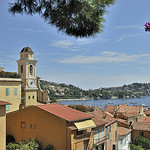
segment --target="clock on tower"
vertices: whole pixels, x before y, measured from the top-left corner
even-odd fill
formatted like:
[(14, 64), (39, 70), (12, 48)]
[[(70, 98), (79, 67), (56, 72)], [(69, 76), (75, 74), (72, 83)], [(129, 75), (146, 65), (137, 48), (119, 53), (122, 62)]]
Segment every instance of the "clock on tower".
[(36, 64), (37, 60), (34, 60), (34, 53), (30, 47), (25, 47), (21, 50), (20, 55), (20, 60), (17, 61), (18, 65), (18, 72), (21, 77), (22, 81), (22, 91), (23, 91), (22, 95), (24, 95), (23, 100), (23, 102), (25, 106), (32, 105), (36, 105), (37, 103), (37, 89), (38, 91), (37, 85), (36, 68)]

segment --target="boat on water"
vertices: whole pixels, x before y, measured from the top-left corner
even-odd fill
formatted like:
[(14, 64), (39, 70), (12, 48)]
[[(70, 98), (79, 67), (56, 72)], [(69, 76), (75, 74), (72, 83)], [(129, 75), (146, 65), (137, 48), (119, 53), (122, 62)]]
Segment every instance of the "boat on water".
[(148, 107), (148, 105), (144, 104), (139, 104), (144, 107)]
[(137, 102), (133, 101), (131, 101), (130, 104), (137, 104)]
[(113, 104), (113, 102), (108, 102), (108, 104)]

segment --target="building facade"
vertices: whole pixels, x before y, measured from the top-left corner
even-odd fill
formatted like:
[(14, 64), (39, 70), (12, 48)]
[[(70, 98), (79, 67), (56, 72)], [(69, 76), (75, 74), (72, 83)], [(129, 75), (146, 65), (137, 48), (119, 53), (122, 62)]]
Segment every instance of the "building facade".
[(22, 83), (21, 85), (22, 89), (22, 98), (23, 96), (22, 104), (23, 102), (25, 106), (34, 105), (38, 104), (37, 103), (37, 89), (38, 91), (37, 85), (36, 68), (36, 66), (37, 60), (34, 60), (34, 53), (31, 48), (27, 47), (25, 47), (21, 50), (20, 55), (20, 60), (17, 61), (18, 65), (18, 73), (21, 77)]
[(2, 150), (6, 150), (6, 106), (11, 104), (3, 101), (0, 101), (0, 149)]
[(0, 100), (11, 103), (13, 105), (7, 105), (6, 108), (6, 112), (10, 112), (13, 111), (18, 110), (21, 103), (21, 79), (17, 78), (0, 78)]
[[(44, 147), (45, 147), (49, 144), (53, 145), (54, 146), (54, 150), (88, 150), (93, 148), (93, 136), (94, 136), (92, 128), (95, 128), (95, 123), (91, 120), (92, 116), (76, 110), (67, 107), (62, 105), (56, 104), (52, 104), (43, 105), (29, 106), (27, 107), (18, 111), (12, 112), (7, 114), (7, 134), (11, 134), (16, 140), (16, 142), (20, 142), (21, 140), (25, 140), (31, 138), (35, 138), (41, 142)], [(15, 120), (12, 118), (16, 118)]]
[(131, 136), (131, 129), (128, 129), (123, 127), (119, 127), (117, 128), (118, 134), (118, 150), (130, 150)]

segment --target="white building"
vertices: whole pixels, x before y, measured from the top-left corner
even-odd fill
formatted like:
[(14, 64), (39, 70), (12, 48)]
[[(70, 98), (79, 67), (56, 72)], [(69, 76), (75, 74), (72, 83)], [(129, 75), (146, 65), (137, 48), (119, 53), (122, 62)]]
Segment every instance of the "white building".
[(118, 127), (117, 132), (118, 130), (118, 150), (130, 150), (130, 147), (129, 147), (131, 140), (131, 131), (133, 130), (122, 127)]

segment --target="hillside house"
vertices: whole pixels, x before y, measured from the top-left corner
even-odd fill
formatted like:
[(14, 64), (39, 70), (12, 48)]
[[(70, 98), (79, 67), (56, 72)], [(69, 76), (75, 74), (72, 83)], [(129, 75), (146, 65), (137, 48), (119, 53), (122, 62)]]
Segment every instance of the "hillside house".
[(93, 139), (92, 141), (94, 134), (92, 128), (96, 127), (94, 123), (91, 118), (93, 117), (93, 116), (67, 107), (59, 104), (54, 103), (52, 104), (43, 105), (29, 106), (27, 107), (18, 111), (12, 112), (7, 114), (7, 134), (9, 134), (13, 135), (17, 142), (31, 138), (35, 138), (41, 142), (44, 147), (45, 147), (49, 144), (53, 145), (54, 146), (54, 150), (85, 150), (92, 149), (93, 147)]

